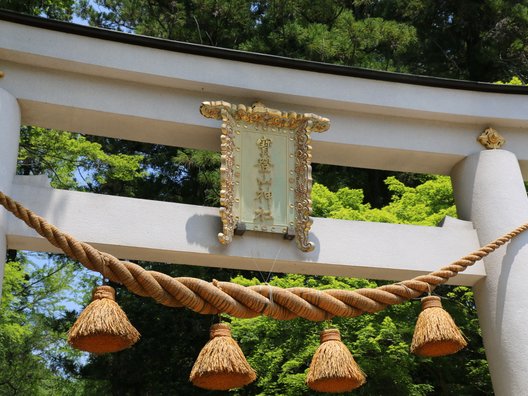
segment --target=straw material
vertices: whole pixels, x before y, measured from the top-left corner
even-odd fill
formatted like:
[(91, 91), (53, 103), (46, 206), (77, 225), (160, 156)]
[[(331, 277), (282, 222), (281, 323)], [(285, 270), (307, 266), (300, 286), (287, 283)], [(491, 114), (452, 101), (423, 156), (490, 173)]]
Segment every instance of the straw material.
[(140, 338), (140, 334), (132, 325), (123, 311), (115, 301), (115, 290), (109, 286), (101, 286), (94, 289), (92, 301), (83, 311), (70, 330), (68, 336), (68, 341), (74, 348), (93, 353), (100, 354), (120, 351), (129, 347), (136, 343)]
[(23, 221), (40, 235), (71, 258), (78, 261), (88, 269), (99, 272), (112, 281), (123, 284), (132, 292), (144, 297), (149, 296), (159, 303), (172, 307), (185, 307), (202, 314), (215, 314), (224, 313), (241, 318), (255, 317), (263, 315), (282, 320), (288, 320), (298, 317), (314, 321), (326, 320), (336, 316), (345, 317), (352, 317), (367, 313), (373, 313), (383, 310), (389, 305), (399, 304), (422, 295), (424, 292), (433, 290), (528, 229), (528, 222), (522, 225), (473, 252), (433, 272), (393, 284), (383, 285), (373, 289), (363, 288), (356, 290), (312, 290), (308, 288), (294, 288), (284, 289), (260, 285), (244, 287), (224, 282), (209, 283), (199, 279), (185, 277), (173, 278), (159, 272), (146, 270), (142, 267), (128, 261), (123, 261), (107, 253), (102, 252), (62, 231), (44, 219), (0, 191), (0, 205)]
[(225, 323), (219, 323), (212, 325), (210, 333), (210, 340), (201, 351), (192, 369), (190, 376), (190, 380), (194, 385), (204, 389), (217, 390), (227, 390), (241, 387), (250, 383), (256, 379), (256, 374), (247, 361), (242, 351), (236, 341), (232, 338), (229, 325)]
[(419, 316), (416, 325), (411, 347), (411, 352), (417, 355), (425, 357), (432, 357), (443, 356), (456, 353), (467, 345), (467, 343), (462, 334), (447, 311), (442, 308), (440, 297), (436, 296), (430, 296), (422, 298), (422, 311)]
[(316, 391), (323, 392), (337, 393), (350, 391), (363, 385), (366, 381), (365, 375), (355, 361), (352, 355), (348, 349), (341, 341), (340, 333), (338, 329), (328, 329), (321, 332), (320, 336), (321, 344), (317, 350), (312, 360), (307, 377), (307, 383), (310, 388)]

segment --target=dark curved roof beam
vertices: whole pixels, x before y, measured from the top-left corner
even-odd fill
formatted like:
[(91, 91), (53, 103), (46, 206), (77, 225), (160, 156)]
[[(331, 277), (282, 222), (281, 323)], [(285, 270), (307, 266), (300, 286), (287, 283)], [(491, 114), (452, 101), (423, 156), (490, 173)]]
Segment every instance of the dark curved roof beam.
[(327, 133), (313, 135), (313, 162), (359, 167), (429, 173), (448, 174), (457, 162), (470, 154), (484, 149), (475, 139), (485, 127), (492, 126), (506, 138), (506, 148), (517, 155), (524, 173), (528, 176), (528, 89), (524, 87), (461, 81), (368, 70), (238, 51), (140, 36), (0, 11), (0, 68), (5, 74), (0, 85), (17, 98), (22, 110), (22, 121), (26, 124), (154, 143), (219, 151), (219, 122), (203, 118), (198, 111), (201, 101), (218, 100), (249, 104), (259, 100), (269, 107), (300, 112), (309, 112), (330, 118), (332, 126)]

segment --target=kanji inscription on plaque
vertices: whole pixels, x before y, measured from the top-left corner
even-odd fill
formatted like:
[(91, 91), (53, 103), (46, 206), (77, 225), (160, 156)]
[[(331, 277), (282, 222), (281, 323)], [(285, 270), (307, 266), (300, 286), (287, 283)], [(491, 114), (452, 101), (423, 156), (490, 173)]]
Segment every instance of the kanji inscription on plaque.
[(221, 101), (201, 103), (200, 111), (205, 117), (222, 120), (221, 151), (221, 204), (220, 213), (224, 229), (218, 236), (220, 243), (230, 244), (237, 229), (278, 233), (295, 239), (300, 250), (307, 252), (314, 249), (314, 244), (308, 238), (311, 225), (311, 156), (310, 133), (327, 131), (330, 123), (328, 119), (312, 114), (299, 114), (292, 112), (284, 112), (266, 107), (260, 103), (256, 103), (252, 106), (236, 105)]

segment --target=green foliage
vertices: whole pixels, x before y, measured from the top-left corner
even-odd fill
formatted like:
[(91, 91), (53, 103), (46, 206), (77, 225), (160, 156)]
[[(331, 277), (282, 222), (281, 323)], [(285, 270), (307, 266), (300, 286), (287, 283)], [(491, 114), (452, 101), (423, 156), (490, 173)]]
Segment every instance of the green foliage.
[(92, 191), (105, 194), (131, 196), (139, 198), (203, 205), (219, 206), (219, 179), (220, 157), (218, 153), (189, 149), (113, 139), (89, 136), (88, 140), (104, 147), (104, 152), (108, 155), (122, 156), (128, 154), (140, 157), (140, 169), (141, 177), (135, 177), (131, 180), (120, 177), (109, 177), (104, 184), (98, 186)]
[(63, 259), (57, 263), (49, 262), (36, 266), (26, 259), (24, 255), (19, 254), (19, 260), (6, 263), (0, 308), (0, 394), (41, 395), (72, 395), (81, 394), (82, 386), (64, 372), (66, 366), (75, 367), (79, 355), (66, 345), (64, 323), (72, 320), (73, 316), (68, 311), (61, 317), (57, 317), (57, 312), (65, 312), (65, 304), (70, 299), (76, 265)]
[(185, 198), (181, 200), (190, 203), (203, 204), (213, 206), (219, 206), (220, 190), (219, 192), (220, 180), (220, 154), (200, 150), (184, 149), (180, 149), (177, 154), (172, 159), (173, 162), (184, 167), (185, 170), (181, 180)]
[(416, 50), (416, 29), (408, 24), (381, 17), (356, 18), (352, 9), (348, 9), (344, 3), (327, 0), (315, 2), (304, 0), (273, 1), (225, 0), (161, 1), (157, 2), (133, 0), (97, 0), (93, 1), (81, 0), (76, 9), (80, 16), (88, 20), (91, 25), (164, 38), (285, 56), (389, 70), (407, 70), (405, 59)]
[(41, 128), (24, 126), (21, 130), (20, 146), (18, 161), (19, 172), (23, 174), (46, 174), (50, 177), (52, 186), (57, 188), (68, 189), (94, 190), (113, 178), (126, 182), (145, 177), (145, 171), (141, 169), (142, 155), (116, 154), (107, 154), (98, 143), (91, 142), (83, 135)]
[(526, 78), (527, 62), (526, 32), (528, 28), (528, 5), (514, 0), (457, 1), (453, 0), (444, 1), (418, 0), (407, 1), (399, 0), (395, 1), (370, 2), (369, 12), (382, 13), (404, 23), (410, 23), (416, 28), (418, 40), (417, 52), (420, 56), (412, 69), (414, 73), (490, 82), (513, 75), (518, 75), (522, 78)]
[(453, 0), (441, 1), (427, 0), (339, 1), (325, 0), (316, 1), (302, 0), (272, 1), (226, 0), (159, 1), (136, 0), (81, 0), (75, 10), (92, 25), (178, 40), (290, 57), (379, 69), (481, 81), (495, 81), (515, 75), (526, 81), (528, 66), (528, 5), (514, 0), (457, 1)]
[(510, 81), (506, 82), (500, 81), (495, 82), (498, 84), (516, 85), (520, 86), (524, 85), (522, 81), (519, 77), (515, 76), (513, 76)]
[(450, 178), (443, 176), (436, 176), (415, 188), (407, 186), (392, 176), (385, 180), (389, 190), (393, 194), (391, 202), (387, 205), (379, 209), (372, 209), (369, 203), (364, 203), (363, 191), (358, 189), (341, 188), (335, 193), (319, 183), (314, 184), (312, 192), (313, 213), (314, 217), (328, 217), (340, 219), (409, 224), (435, 225), (441, 221), (446, 215), (456, 217), (456, 210), (453, 199)]
[(514, 0), (455, 1), (415, 0), (349, 1), (322, 0), (318, 1), (300, 0), (275, 1), (225, 0), (152, 1), (148, 0), (31, 0), (27, 1), (0, 0), (0, 8), (63, 20), (71, 20), (74, 13), (87, 20), (91, 25), (163, 38), (319, 61), (388, 70), (480, 81), (496, 81), (516, 75), (522, 80), (528, 79), (528, 4)]
[(218, 206), (219, 197), (219, 174), (220, 158), (219, 154), (204, 151), (178, 148), (82, 135), (73, 133), (26, 126), (21, 129), (21, 135), (18, 162), (18, 173), (27, 175), (32, 174), (46, 174), (50, 177), (52, 186), (56, 188), (80, 190), (106, 194), (132, 196), (142, 198)]
[(456, 217), (456, 209), (454, 203), (452, 188), (450, 178), (445, 176), (437, 176), (414, 188), (408, 187), (393, 177), (389, 177), (386, 181), (390, 191), (393, 193), (393, 201), (384, 209), (396, 217), (398, 223), (409, 224), (436, 225), (446, 216)]
[(251, 37), (256, 16), (252, 13), (253, 2), (248, 0), (231, 0), (227, 1), (207, 0), (178, 1), (166, 0), (157, 1), (123, 0), (98, 0), (92, 1), (80, 0), (76, 11), (84, 18), (94, 25), (121, 31), (132, 31), (139, 34), (224, 47), (233, 47)]
[(18, 0), (0, 0), (0, 8), (2, 8), (18, 12), (33, 15), (46, 16), (44, 17), (60, 20), (69, 21), (73, 18), (75, 0), (26, 0), (22, 1)]
[[(390, 70), (407, 70), (401, 58), (413, 51), (416, 43), (416, 32), (412, 26), (381, 18), (356, 19), (352, 11), (343, 9), (342, 5), (330, 1), (323, 5), (318, 2), (300, 2), (291, 2), (290, 7), (284, 2), (279, 6), (276, 2), (265, 6), (265, 2), (259, 2), (261, 8), (266, 10), (260, 19), (261, 23), (256, 26), (256, 35), (249, 41), (240, 45), (240, 49), (327, 62)], [(323, 6), (325, 11), (319, 11)]]

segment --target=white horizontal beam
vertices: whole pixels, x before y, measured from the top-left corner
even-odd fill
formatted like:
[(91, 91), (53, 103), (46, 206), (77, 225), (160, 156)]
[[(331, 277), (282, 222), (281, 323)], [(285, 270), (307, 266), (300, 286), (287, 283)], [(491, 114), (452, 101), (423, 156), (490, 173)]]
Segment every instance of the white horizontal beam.
[(202, 117), (198, 111), (201, 101), (222, 99), (236, 103), (250, 103), (258, 99), (271, 107), (302, 112), (311, 112), (330, 118), (332, 123), (330, 131), (314, 137), (313, 161), (338, 165), (445, 174), (460, 160), (482, 149), (475, 139), (484, 127), (493, 126), (507, 139), (507, 148), (519, 158), (524, 174), (528, 176), (528, 96), (480, 92), (430, 87), (290, 69), (182, 53), (115, 42), (0, 21), (0, 60), (5, 76), (0, 82), (0, 86), (17, 97), (22, 109), (22, 121), (27, 124), (168, 145), (219, 150), (219, 123)]
[[(316, 245), (315, 252), (303, 253), (297, 249), (294, 242), (284, 240), (279, 235), (247, 232), (233, 241), (229, 246), (222, 246), (215, 237), (221, 228), (217, 207), (213, 208), (52, 189), (39, 181), (39, 176), (17, 176), (12, 191), (13, 197), (63, 230), (100, 249), (121, 258), (269, 272), (362, 277), (373, 279), (402, 280), (433, 271), (478, 248), (477, 236), (470, 223), (451, 219), (442, 227), (426, 227), (315, 218), (310, 238)], [(58, 252), (50, 244), (12, 215), (8, 224), (7, 243), (9, 249)], [(472, 285), (485, 275), (483, 268), (478, 264), (453, 279), (454, 284)]]

